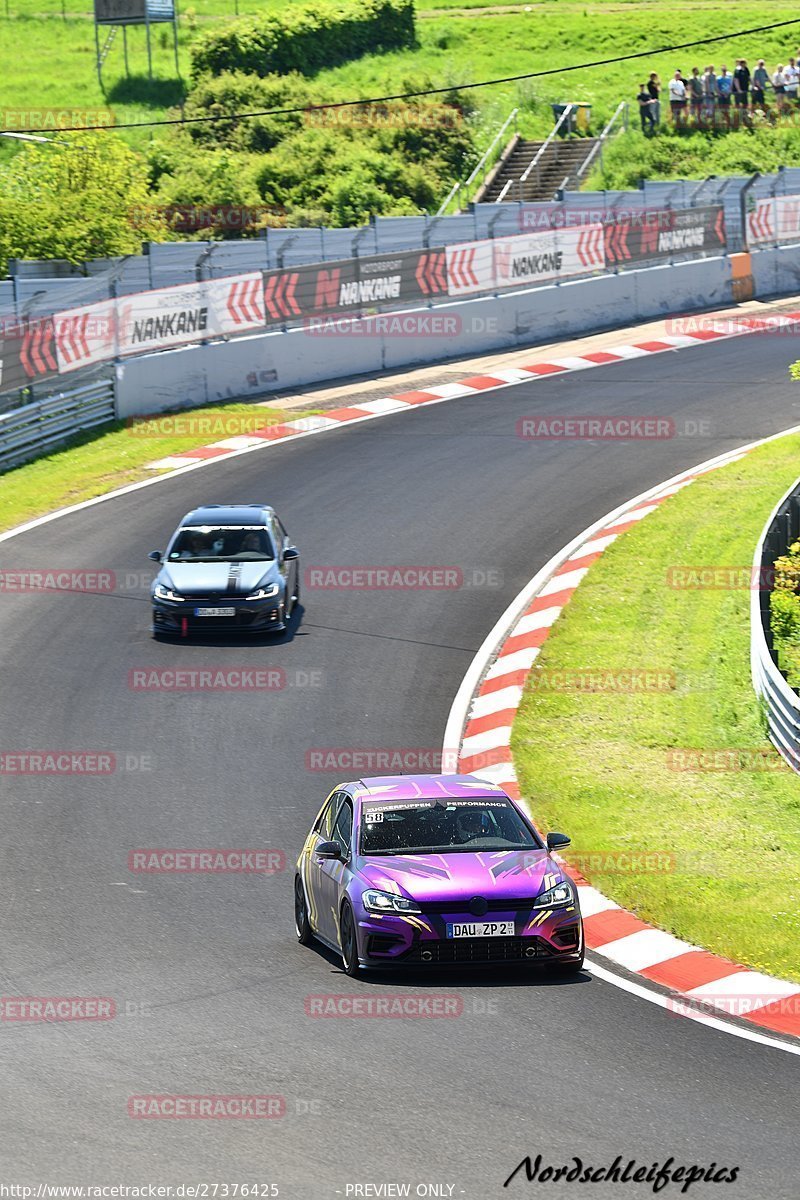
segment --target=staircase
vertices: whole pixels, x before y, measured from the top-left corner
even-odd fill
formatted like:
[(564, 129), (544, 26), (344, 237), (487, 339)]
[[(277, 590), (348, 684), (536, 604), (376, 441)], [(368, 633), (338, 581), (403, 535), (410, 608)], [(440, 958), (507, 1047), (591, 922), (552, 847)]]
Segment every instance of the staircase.
[(524, 183), (518, 182), (545, 143), (541, 141), (529, 141), (516, 137), (509, 145), (494, 171), (474, 198), (476, 202), (517, 201), (547, 201), (552, 199), (567, 175), (573, 177), (595, 145), (598, 139), (582, 137), (557, 138), (551, 141)]

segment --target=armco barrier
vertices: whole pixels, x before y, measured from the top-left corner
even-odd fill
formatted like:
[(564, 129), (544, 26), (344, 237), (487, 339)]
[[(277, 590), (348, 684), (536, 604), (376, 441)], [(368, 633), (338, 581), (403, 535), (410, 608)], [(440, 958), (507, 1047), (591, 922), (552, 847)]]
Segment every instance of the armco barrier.
[(39, 401), (0, 414), (0, 469), (6, 469), (31, 458), (81, 432), (113, 421), (115, 416), (115, 400), (111, 379), (100, 379), (93, 382), (51, 395)]
[[(728, 304), (733, 301), (731, 260), (719, 257), (620, 273), (444, 303), (430, 310), (412, 310), (412, 336), (383, 333), (367, 320), (353, 320), (346, 332), (318, 330), (311, 326), (282, 333), (267, 333), (128, 359), (118, 367), (117, 406), (121, 417), (300, 387), (312, 383), (506, 349), (619, 326), (640, 320)], [(413, 335), (413, 322), (430, 311), (445, 323), (442, 332)]]
[[(800, 698), (789, 685), (779, 670), (773, 655), (770, 627), (769, 588), (754, 586), (751, 592), (751, 674), (754, 688), (764, 705), (770, 739), (793, 770), (800, 774)], [(754, 578), (760, 582), (770, 577), (774, 562), (800, 534), (800, 480), (776, 506), (767, 523), (756, 548), (754, 559)]]

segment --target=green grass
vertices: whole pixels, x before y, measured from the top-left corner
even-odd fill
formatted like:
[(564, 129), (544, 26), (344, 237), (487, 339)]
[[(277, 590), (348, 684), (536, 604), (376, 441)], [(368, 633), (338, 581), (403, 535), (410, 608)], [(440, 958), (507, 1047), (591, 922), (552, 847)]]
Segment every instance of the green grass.
[[(315, 79), (321, 97), (331, 99), (395, 92), (420, 85), (447, 86), (541, 69), (562, 68), (583, 61), (721, 33), (797, 16), (796, 6), (778, 2), (766, 15), (763, 6), (748, 2), (738, 4), (645, 2), (564, 3), (534, 2), (511, 13), (493, 12), (471, 16), (467, 6), (446, 0), (423, 0), (422, 8), (466, 9), (456, 20), (451, 11), (419, 22), (419, 50), (372, 56), (320, 74)], [(163, 117), (180, 97), (166, 27), (154, 29), (156, 84), (148, 83), (144, 29), (132, 29), (129, 34), (131, 81), (125, 81), (120, 35), (103, 70), (109, 94), (104, 98), (95, 73), (93, 23), (88, 17), (0, 17), (0, 109), (111, 105), (118, 122)], [(675, 55), (654, 54), (641, 61), (563, 73), (528, 82), (473, 91), (488, 133), (517, 103), (525, 106), (522, 130), (530, 136), (544, 135), (552, 126), (549, 101), (576, 100), (593, 102), (597, 124), (610, 114), (620, 99), (633, 99), (643, 70), (657, 70), (665, 80), (678, 64), (687, 70), (710, 59), (717, 63), (743, 55), (783, 61), (800, 41), (800, 22), (797, 27)], [(183, 77), (189, 76), (189, 49), (195, 29), (213, 20), (229, 19), (233, 9), (228, 0), (197, 0), (181, 17), (180, 58)], [(42, 13), (60, 0), (9, 0), (10, 12)], [(277, 6), (277, 0), (241, 1), (242, 14)], [(145, 130), (124, 134), (129, 142), (141, 149), (150, 135)], [(4, 146), (0, 155), (9, 155), (14, 147)]]
[[(288, 414), (281, 410), (236, 402), (193, 409), (179, 414), (165, 414), (148, 419), (155, 425), (134, 427), (120, 421), (100, 431), (82, 435), (66, 447), (0, 475), (0, 530), (6, 530), (35, 517), (153, 476), (146, 464), (173, 454), (286, 420)], [(171, 432), (172, 421), (192, 423), (190, 433)], [(207, 417), (218, 422), (211, 431), (198, 426), (197, 422)], [(290, 419), (311, 415), (316, 409), (292, 413)]]
[[(790, 436), (756, 450), (740, 462), (710, 474), (677, 494), (612, 545), (592, 568), (554, 628), (533, 668), (513, 730), (512, 749), (523, 792), (536, 819), (545, 827), (570, 833), (576, 856), (600, 851), (651, 850), (675, 855), (675, 872), (630, 874), (584, 870), (593, 885), (642, 918), (690, 942), (778, 976), (800, 979), (800, 781), (768, 744), (749, 674), (749, 590), (679, 590), (665, 583), (670, 566), (748, 566), (766, 515), (799, 474), (800, 436)], [(553, 671), (587, 671), (674, 671), (675, 690), (627, 694), (571, 691), (557, 694), (535, 685)], [(668, 752), (683, 748), (736, 750), (736, 762), (750, 769), (721, 772), (675, 770)], [(770, 769), (752, 769), (759, 760)]]

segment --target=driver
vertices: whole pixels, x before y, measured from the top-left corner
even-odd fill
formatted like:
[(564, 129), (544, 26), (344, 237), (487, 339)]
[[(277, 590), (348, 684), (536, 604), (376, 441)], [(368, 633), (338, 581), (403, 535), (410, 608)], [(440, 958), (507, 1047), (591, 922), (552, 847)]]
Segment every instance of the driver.
[(200, 532), (190, 532), (187, 536), (186, 543), (181, 552), (180, 557), (190, 559), (204, 556), (207, 550), (206, 539)]
[(260, 531), (250, 531), (243, 537), (240, 547), (240, 552), (252, 552), (263, 553), (263, 545)]
[(459, 809), (456, 815), (455, 830), (455, 844), (466, 843), (482, 836), (484, 832), (483, 814), (480, 809)]

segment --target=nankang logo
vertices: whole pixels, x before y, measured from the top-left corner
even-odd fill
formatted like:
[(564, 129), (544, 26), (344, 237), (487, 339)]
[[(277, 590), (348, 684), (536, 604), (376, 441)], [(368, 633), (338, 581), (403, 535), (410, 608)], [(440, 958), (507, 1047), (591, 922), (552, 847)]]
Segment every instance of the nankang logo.
[(131, 343), (159, 340), (206, 330), (208, 323), (208, 307), (180, 310), (160, 316), (146, 318), (142, 320), (134, 320), (133, 332), (131, 338)]
[(341, 284), (339, 302), (341, 306), (351, 305), (363, 302), (370, 302), (388, 299), (396, 299), (400, 297), (401, 274), (370, 279)]
[(513, 257), (511, 265), (511, 278), (516, 278), (548, 273), (557, 273), (561, 271), (564, 252), (560, 251), (548, 252), (540, 254), (530, 254)]

